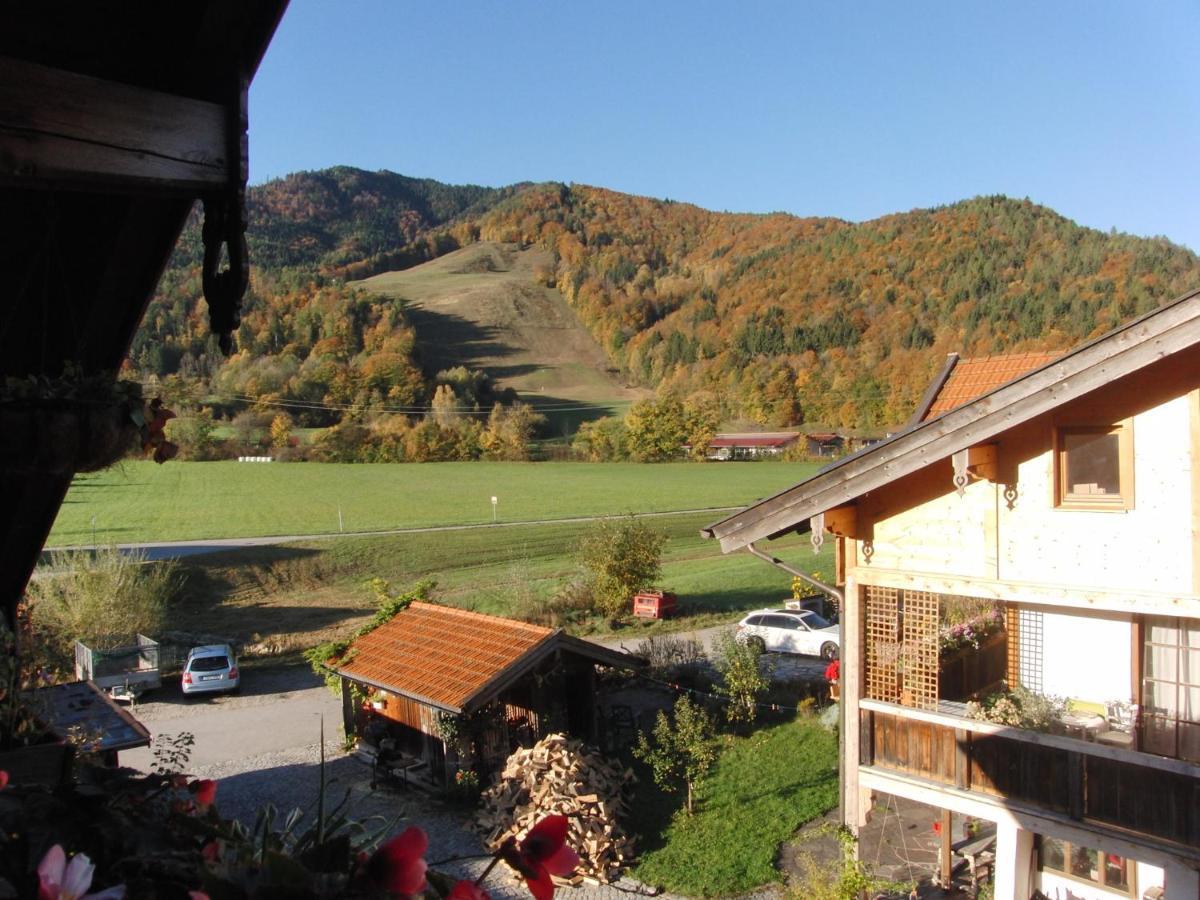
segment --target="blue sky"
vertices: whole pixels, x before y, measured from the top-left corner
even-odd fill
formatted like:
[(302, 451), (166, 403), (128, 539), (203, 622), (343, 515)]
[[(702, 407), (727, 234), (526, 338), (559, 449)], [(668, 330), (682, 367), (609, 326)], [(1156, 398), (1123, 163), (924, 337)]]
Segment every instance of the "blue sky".
[(251, 91), (251, 178), (256, 183), (298, 170), (345, 164), (446, 181), (497, 186), (525, 180), (578, 182), (726, 210), (836, 216), (855, 221), (993, 192), (1030, 198), (1088, 226), (1170, 238), (1200, 252), (1200, 67), (1194, 62), (1200, 15), (1198, 0), (1113, 3), (677, 2), (435, 2), (292, 0)]

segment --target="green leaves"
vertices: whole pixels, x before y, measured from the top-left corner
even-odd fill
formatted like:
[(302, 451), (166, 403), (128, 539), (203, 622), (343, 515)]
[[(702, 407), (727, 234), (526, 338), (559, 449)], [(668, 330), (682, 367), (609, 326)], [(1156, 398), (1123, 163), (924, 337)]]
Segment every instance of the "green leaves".
[(636, 591), (651, 586), (660, 575), (662, 550), (667, 538), (665, 534), (647, 525), (631, 515), (622, 519), (605, 518), (596, 523), (584, 539), (580, 548), (580, 560), (587, 572), (597, 608), (613, 618), (628, 611), (632, 596)]

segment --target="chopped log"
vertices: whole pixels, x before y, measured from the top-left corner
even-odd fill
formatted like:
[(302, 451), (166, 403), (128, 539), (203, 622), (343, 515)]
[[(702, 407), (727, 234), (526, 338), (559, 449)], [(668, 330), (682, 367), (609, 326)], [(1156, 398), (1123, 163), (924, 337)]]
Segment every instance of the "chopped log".
[(482, 794), (482, 807), (474, 821), (488, 848), (494, 850), (510, 836), (520, 841), (537, 822), (549, 815), (560, 814), (569, 818), (567, 842), (582, 859), (576, 873), (561, 884), (598, 884), (619, 878), (622, 864), (634, 858), (633, 839), (623, 832), (619, 818), (628, 805), (623, 795), (633, 775), (606, 760), (594, 749), (584, 747), (580, 741), (553, 733), (531, 748), (520, 748), (510, 756), (495, 784)]

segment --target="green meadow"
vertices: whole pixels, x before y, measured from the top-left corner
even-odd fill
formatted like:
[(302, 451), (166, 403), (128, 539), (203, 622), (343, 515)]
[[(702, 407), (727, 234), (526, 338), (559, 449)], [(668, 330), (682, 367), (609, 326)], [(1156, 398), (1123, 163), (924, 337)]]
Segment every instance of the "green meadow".
[(812, 463), (518, 463), (480, 462), (403, 464), (240, 463), (235, 461), (156, 464), (139, 460), (75, 478), (50, 535), (48, 547), (246, 537), (356, 533), (439, 526), (483, 525), (493, 522), (493, 508), (498, 523), (530, 522), (608, 515), (660, 513), (684, 510), (713, 510), (710, 521), (722, 518), (722, 510), (743, 506), (787, 488), (815, 471)]

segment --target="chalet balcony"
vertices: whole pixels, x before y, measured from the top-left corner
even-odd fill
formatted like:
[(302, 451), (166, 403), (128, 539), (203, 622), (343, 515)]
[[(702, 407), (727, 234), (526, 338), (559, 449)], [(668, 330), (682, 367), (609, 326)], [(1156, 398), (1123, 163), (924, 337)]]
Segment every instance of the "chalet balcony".
[(1020, 729), (965, 717), (962, 705), (942, 701), (936, 710), (922, 710), (865, 698), (859, 702), (859, 763), (862, 770), (901, 775), (959, 791), (999, 799), (1006, 805), (1021, 805), (1033, 812), (1130, 831), (1172, 845), (1194, 848), (1200, 845), (1200, 765), (1077, 738)]

